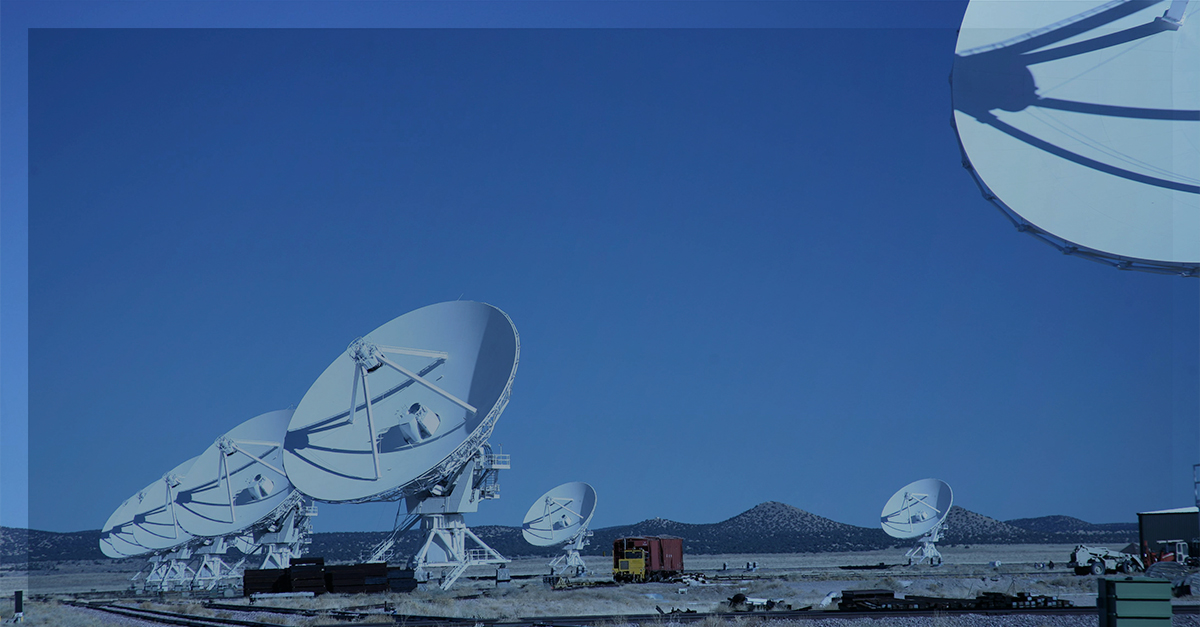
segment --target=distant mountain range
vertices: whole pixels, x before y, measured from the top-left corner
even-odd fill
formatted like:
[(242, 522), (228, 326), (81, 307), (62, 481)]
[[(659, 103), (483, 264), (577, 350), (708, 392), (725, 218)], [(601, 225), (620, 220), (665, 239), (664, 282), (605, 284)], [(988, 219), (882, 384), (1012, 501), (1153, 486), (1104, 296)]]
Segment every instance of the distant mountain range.
[(99, 551), (100, 530), (62, 533), (0, 527), (0, 564), (10, 564), (25, 560), (27, 555), (29, 561), (108, 559)]
[[(696, 554), (825, 552), (867, 550), (907, 546), (912, 543), (891, 538), (879, 528), (866, 528), (840, 523), (782, 503), (768, 501), (722, 522), (705, 524), (691, 524), (656, 518), (634, 524), (596, 529), (586, 553), (597, 555), (611, 550), (613, 540), (620, 537), (648, 535), (670, 535), (684, 538), (685, 553)], [(1094, 524), (1066, 516), (1051, 516), (1000, 521), (954, 505), (947, 518), (947, 528), (942, 544), (1018, 544), (1079, 543), (1123, 545), (1137, 541), (1137, 523)], [(60, 560), (107, 560), (98, 549), (99, 531), (60, 533), (0, 527), (0, 564), (12, 564), (27, 558), (33, 562)], [(384, 532), (330, 532), (313, 534), (309, 554), (322, 556), (331, 561), (357, 561), (388, 535)], [(552, 556), (560, 549), (535, 547), (524, 541), (519, 527), (483, 526), (471, 528), (480, 538), (507, 557)], [(396, 555), (412, 555), (425, 538), (417, 532), (408, 532), (396, 545)]]

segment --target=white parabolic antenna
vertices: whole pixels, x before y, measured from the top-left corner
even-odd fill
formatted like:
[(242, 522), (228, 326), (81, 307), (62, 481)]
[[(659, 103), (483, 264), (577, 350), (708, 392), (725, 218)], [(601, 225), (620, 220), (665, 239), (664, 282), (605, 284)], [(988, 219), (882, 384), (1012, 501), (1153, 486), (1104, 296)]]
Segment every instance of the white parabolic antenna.
[(1200, 2), (1183, 0), (971, 0), (959, 32), (952, 78), (954, 121), (967, 166), (986, 197), (1006, 213), (1016, 226), (1067, 252), (1123, 268), (1200, 276), (1200, 61)]
[(584, 482), (569, 482), (556, 487), (544, 494), (531, 506), (523, 520), (522, 533), (525, 540), (534, 546), (549, 546), (564, 545), (565, 553), (555, 558), (550, 564), (552, 569), (565, 560), (567, 569), (575, 569), (576, 575), (586, 571), (586, 566), (579, 554), (591, 535), (587, 528), (595, 511), (597, 496), (593, 487)]
[(569, 541), (589, 524), (594, 513), (596, 504), (596, 493), (593, 487), (584, 482), (569, 482), (553, 488), (537, 500), (528, 511), (523, 520), (522, 531), (524, 539), (535, 546), (554, 546)]
[(300, 491), (318, 500), (332, 502), (357, 502), (395, 500), (426, 490), (455, 473), (483, 445), (507, 403), (518, 360), (518, 337), (509, 316), (491, 305), (467, 301), (454, 301), (432, 305), (404, 314), (354, 341), (318, 378), (300, 402), (289, 425), (284, 462), (289, 477)]
[(279, 410), (260, 415), (241, 424), (219, 438), (198, 457), (187, 475), (176, 489), (176, 514), (183, 529), (196, 536), (217, 537), (237, 534), (271, 517), (280, 508), (292, 505), (294, 489), (283, 470), (283, 441), (292, 410)]
[(174, 501), (178, 488), (198, 457), (181, 463), (158, 480), (139, 493), (142, 497), (140, 505), (135, 515), (133, 529), (135, 540), (141, 545), (149, 549), (157, 551), (169, 549), (188, 542), (194, 537), (181, 528), (177, 520), (178, 508)]
[(904, 486), (887, 501), (881, 513), (881, 527), (889, 536), (899, 539), (917, 539), (917, 543), (906, 555), (911, 562), (915, 557), (918, 563), (927, 558), (934, 564), (941, 564), (941, 555), (937, 551), (935, 544), (940, 538), (945, 519), (953, 503), (953, 494), (949, 485), (941, 480), (930, 478), (916, 481)]

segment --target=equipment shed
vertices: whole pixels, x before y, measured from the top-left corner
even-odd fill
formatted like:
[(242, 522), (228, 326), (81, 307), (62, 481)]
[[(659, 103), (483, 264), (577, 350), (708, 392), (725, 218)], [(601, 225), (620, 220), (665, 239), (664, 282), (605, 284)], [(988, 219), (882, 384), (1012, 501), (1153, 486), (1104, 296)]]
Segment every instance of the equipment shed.
[(1138, 513), (1140, 543), (1143, 550), (1158, 551), (1164, 550), (1161, 542), (1170, 541), (1182, 541), (1188, 543), (1188, 552), (1190, 556), (1200, 555), (1200, 509), (1196, 506)]

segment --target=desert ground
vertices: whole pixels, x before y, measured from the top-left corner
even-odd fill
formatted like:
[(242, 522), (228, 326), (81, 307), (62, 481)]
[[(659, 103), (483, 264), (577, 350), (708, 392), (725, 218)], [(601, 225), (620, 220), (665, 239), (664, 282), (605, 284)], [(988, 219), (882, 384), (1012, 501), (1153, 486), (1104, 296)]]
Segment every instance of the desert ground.
[[(1072, 545), (979, 545), (942, 548), (943, 566), (906, 566), (902, 550), (811, 554), (685, 555), (685, 570), (705, 575), (706, 581), (685, 584), (654, 583), (553, 591), (542, 584), (541, 575), (549, 573), (546, 558), (523, 558), (511, 562), (512, 586), (498, 590), (488, 576), (494, 573), (492, 567), (476, 567), (450, 591), (435, 590), (371, 595), (325, 595), (310, 599), (272, 599), (269, 604), (316, 608), (349, 607), (388, 602), (401, 614), (476, 618), (482, 620), (513, 619), (522, 617), (639, 614), (693, 610), (699, 612), (725, 611), (727, 600), (735, 594), (781, 600), (795, 608), (828, 604), (832, 595), (846, 589), (886, 588), (899, 594), (972, 598), (982, 592), (1030, 593), (1068, 599), (1078, 606), (1093, 606), (1096, 598), (1096, 577), (1075, 575), (1066, 565)], [(27, 571), (0, 569), (0, 618), (12, 616), (12, 591), (26, 590), (26, 623), (33, 625), (134, 625), (138, 623), (55, 603), (84, 592), (91, 599), (128, 590), (129, 580), (137, 571), (137, 564), (99, 561), (35, 564)], [(1006, 618), (1004, 625), (1069, 627), (1097, 625), (1095, 616), (1045, 619)], [(214, 614), (193, 598), (171, 595), (165, 598), (143, 600), (150, 607)], [(609, 580), (610, 558), (588, 556), (591, 581)], [(275, 616), (269, 621), (290, 625), (340, 624), (325, 618)], [(872, 626), (919, 624), (920, 619), (896, 618), (861, 623)], [(957, 617), (944, 617), (936, 627), (973, 626)], [(880, 570), (846, 570), (839, 567), (882, 563), (891, 567)], [(1177, 616), (1174, 624), (1200, 627), (1194, 616)], [(1179, 604), (1200, 604), (1200, 596), (1177, 598)], [(244, 598), (219, 599), (223, 603), (246, 603)], [(837, 627), (841, 620), (821, 623), (821, 627)], [(758, 565), (748, 572), (747, 563)]]

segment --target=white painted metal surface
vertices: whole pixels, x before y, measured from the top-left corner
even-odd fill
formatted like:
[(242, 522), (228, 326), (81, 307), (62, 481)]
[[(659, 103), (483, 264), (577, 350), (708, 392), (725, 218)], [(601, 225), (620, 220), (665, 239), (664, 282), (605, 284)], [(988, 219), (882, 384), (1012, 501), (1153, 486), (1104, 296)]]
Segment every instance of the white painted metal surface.
[(134, 518), (142, 501), (140, 492), (126, 500), (119, 506), (103, 525), (99, 542), (102, 553), (108, 557), (116, 559), (147, 554), (152, 551), (136, 542), (134, 531)]
[(881, 514), (881, 526), (888, 535), (900, 539), (916, 539), (916, 543), (906, 554), (910, 564), (914, 561), (920, 563), (928, 559), (932, 565), (941, 565), (942, 558), (935, 545), (940, 540), (945, 527), (945, 520), (953, 503), (953, 494), (949, 485), (940, 480), (931, 478), (913, 482), (900, 489), (886, 503)]
[(535, 546), (546, 546), (563, 545), (564, 554), (558, 556), (549, 563), (552, 571), (562, 564), (575, 575), (586, 573), (586, 565), (580, 554), (592, 535), (588, 528), (596, 507), (597, 495), (593, 487), (584, 482), (569, 482), (556, 487), (544, 494), (531, 506), (523, 520), (522, 531), (524, 539)]
[(540, 497), (530, 508), (524, 518), (522, 525), (522, 533), (525, 540), (536, 546), (552, 546), (568, 542), (589, 524), (595, 511), (597, 496), (593, 487), (584, 482), (569, 482), (555, 487)]
[(1003, 209), (1020, 229), (1035, 234), (1063, 251), (1122, 267), (1195, 275), (1200, 267), (1200, 14), (1200, 2), (1141, 0), (972, 0), (967, 8), (958, 39), (952, 77), (954, 121), (967, 165), (987, 198)]
[(290, 421), (283, 463), (290, 479), (299, 490), (317, 500), (332, 502), (359, 502), (399, 499), (436, 488), (436, 484), (456, 474), (486, 441), (497, 419), (507, 404), (519, 357), (519, 337), (509, 317), (494, 306), (476, 302), (456, 301), (427, 306), (398, 317), (357, 340), (324, 371), (304, 396)]
[(194, 537), (178, 525), (175, 498), (180, 484), (198, 458), (196, 457), (183, 462), (141, 492), (143, 497), (135, 515), (133, 529), (135, 541), (151, 550), (159, 551), (172, 548), (188, 542)]
[(511, 468), (509, 455), (492, 452), (490, 446), (485, 444), (452, 476), (446, 477), (431, 489), (407, 495), (403, 501), (409, 515), (402, 517), (398, 514), (392, 533), (374, 548), (366, 562), (394, 562), (396, 557), (393, 552), (399, 537), (418, 525), (427, 538), (419, 550), (406, 561), (420, 582), (427, 582), (432, 578), (431, 569), (443, 570), (440, 586), (448, 590), (469, 567), (480, 565), (503, 565), (509, 561), (489, 546), (466, 526), (463, 514), (477, 511), (481, 501), (499, 498), (499, 471)]
[(900, 489), (886, 503), (881, 514), (881, 526), (888, 535), (900, 539), (914, 539), (925, 535), (941, 524), (949, 512), (953, 499), (953, 494), (949, 485), (940, 480), (930, 478), (913, 482)]
[(176, 490), (176, 510), (180, 526), (194, 536), (215, 537), (237, 534), (271, 517), (277, 509), (287, 502), (294, 489), (283, 470), (282, 459), (283, 440), (288, 422), (292, 416), (292, 410), (279, 410), (260, 415), (241, 424), (219, 438), (201, 454)]

